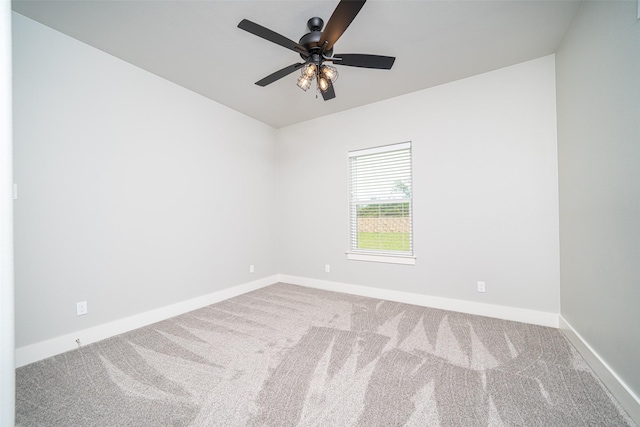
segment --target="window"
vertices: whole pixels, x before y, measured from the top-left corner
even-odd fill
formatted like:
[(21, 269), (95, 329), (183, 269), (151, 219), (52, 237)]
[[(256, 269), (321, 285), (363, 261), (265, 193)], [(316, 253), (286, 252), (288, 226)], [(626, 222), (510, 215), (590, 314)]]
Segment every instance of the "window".
[(411, 142), (403, 143), (349, 152), (350, 192), (350, 250), (347, 254), (349, 259), (407, 264), (415, 264), (413, 253), (412, 222), (412, 187)]

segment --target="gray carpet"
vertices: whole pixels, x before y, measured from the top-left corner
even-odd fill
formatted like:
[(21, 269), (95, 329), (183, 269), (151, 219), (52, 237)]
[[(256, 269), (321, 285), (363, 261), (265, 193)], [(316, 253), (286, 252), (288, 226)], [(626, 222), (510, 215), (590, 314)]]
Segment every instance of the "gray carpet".
[(16, 421), (19, 426), (501, 426), (617, 426), (634, 425), (600, 383), (577, 352), (556, 329), (277, 283), (265, 288), (17, 369)]

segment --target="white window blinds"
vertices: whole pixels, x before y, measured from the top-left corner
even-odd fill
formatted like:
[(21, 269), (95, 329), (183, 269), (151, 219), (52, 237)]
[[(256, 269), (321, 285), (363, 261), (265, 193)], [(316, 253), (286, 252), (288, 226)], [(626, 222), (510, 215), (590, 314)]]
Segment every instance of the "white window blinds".
[(349, 152), (350, 186), (350, 230), (351, 252), (379, 254), (413, 255), (412, 228), (412, 185), (411, 142), (403, 143)]

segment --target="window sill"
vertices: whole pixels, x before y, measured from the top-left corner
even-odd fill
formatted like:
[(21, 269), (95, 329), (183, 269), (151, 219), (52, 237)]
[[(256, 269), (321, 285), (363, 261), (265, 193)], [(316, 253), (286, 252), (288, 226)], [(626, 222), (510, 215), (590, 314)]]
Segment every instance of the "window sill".
[(346, 254), (348, 260), (366, 261), (372, 262), (387, 263), (410, 265), (415, 265), (416, 260), (416, 256), (402, 255), (380, 254), (369, 254), (363, 253), (347, 252)]

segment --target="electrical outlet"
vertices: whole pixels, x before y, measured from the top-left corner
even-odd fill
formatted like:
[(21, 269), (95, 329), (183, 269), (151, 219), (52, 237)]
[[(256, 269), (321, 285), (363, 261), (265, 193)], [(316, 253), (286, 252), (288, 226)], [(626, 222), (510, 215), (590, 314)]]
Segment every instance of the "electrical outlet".
[(330, 270), (330, 266), (331, 265), (327, 264), (325, 266), (325, 272), (329, 273), (331, 269)]
[(486, 289), (485, 288), (485, 282), (482, 281), (478, 281), (477, 284), (477, 288), (478, 292), (484, 293)]
[(254, 273), (255, 270), (254, 265), (250, 265), (249, 267), (249, 271), (250, 273)]
[(77, 316), (85, 315), (88, 312), (87, 301), (83, 301), (81, 302), (77, 302)]

